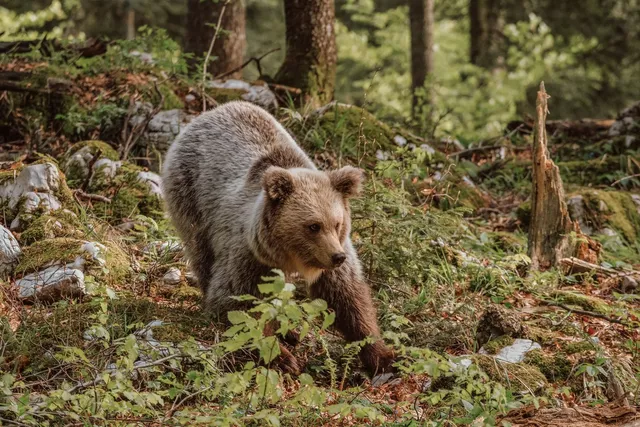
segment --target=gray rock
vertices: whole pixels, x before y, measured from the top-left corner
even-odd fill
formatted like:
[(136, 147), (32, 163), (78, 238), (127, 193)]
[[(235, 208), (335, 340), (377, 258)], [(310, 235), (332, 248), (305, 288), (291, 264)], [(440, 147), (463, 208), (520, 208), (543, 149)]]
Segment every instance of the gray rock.
[(52, 302), (67, 298), (79, 297), (86, 294), (86, 290), (84, 282), (84, 275), (81, 270), (56, 265), (39, 272), (28, 275), (21, 279), (16, 281), (16, 284), (19, 288), (19, 295), (22, 300), (36, 300), (46, 302)]
[(157, 253), (155, 254), (178, 253), (184, 249), (181, 243), (176, 241), (157, 241), (150, 243), (143, 248), (143, 252), (146, 254), (150, 254)]
[(507, 362), (512, 363), (518, 363), (523, 361), (527, 353), (537, 349), (541, 349), (541, 345), (537, 343), (528, 339), (515, 339), (513, 344), (503, 348), (499, 352), (496, 356), (497, 359)]
[(428, 154), (433, 154), (435, 153), (435, 149), (430, 146), (431, 145), (425, 144), (421, 144), (420, 147), (422, 150)]
[(176, 267), (172, 267), (164, 274), (163, 279), (164, 284), (169, 285), (176, 285), (180, 283), (182, 279), (182, 275), (180, 270)]
[(631, 197), (635, 204), (637, 209), (638, 214), (640, 214), (640, 195), (636, 194), (632, 194)]
[(575, 195), (577, 196), (570, 197), (567, 201), (567, 206), (570, 216), (573, 221), (577, 221), (579, 225), (582, 232), (587, 235), (592, 235), (594, 231), (593, 228), (587, 225), (586, 218), (586, 211), (584, 197), (581, 195)]
[(187, 94), (185, 97), (185, 102), (190, 103), (196, 100), (196, 97), (192, 94)]
[(242, 99), (253, 103), (267, 109), (277, 108), (277, 99), (274, 93), (270, 90), (266, 84), (253, 84), (240, 80), (231, 79), (224, 81), (214, 81), (207, 84), (211, 87), (216, 88), (243, 90), (246, 92), (241, 95)]
[(122, 165), (122, 161), (114, 161), (110, 159), (106, 158), (99, 158), (94, 165), (94, 176), (92, 177), (92, 181), (97, 176), (103, 175), (102, 176), (109, 179), (114, 178), (118, 170)]
[(0, 225), (0, 278), (5, 277), (11, 274), (15, 265), (17, 265), (21, 252), (19, 244), (11, 232), (4, 227)]

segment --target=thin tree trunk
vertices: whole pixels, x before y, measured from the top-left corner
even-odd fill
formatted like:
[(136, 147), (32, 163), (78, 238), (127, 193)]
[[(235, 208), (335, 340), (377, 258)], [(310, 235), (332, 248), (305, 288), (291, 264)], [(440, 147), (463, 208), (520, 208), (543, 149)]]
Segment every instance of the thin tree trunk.
[(337, 51), (335, 37), (335, 9), (334, 0), (285, 0), (286, 46), (286, 54), (285, 59), (275, 78), (278, 83), (301, 89), (302, 93), (302, 101), (316, 107), (330, 102), (333, 98), (335, 83), (337, 56)]
[(128, 4), (127, 15), (127, 40), (133, 40), (135, 37), (136, 32), (135, 23), (135, 10), (129, 5)]
[[(246, 48), (245, 19), (244, 5), (242, 0), (231, 0), (226, 6), (222, 19), (220, 30), (212, 51), (213, 60), (208, 64), (208, 69), (212, 75), (216, 76), (230, 71), (241, 66)], [(192, 53), (195, 57), (189, 61), (192, 67), (201, 63), (208, 50), (215, 31), (215, 27), (222, 9), (225, 4), (225, 0), (219, 0), (215, 2), (211, 0), (188, 0), (187, 25), (185, 39), (185, 52)], [(241, 69), (227, 77), (234, 78), (240, 78), (242, 74)]]
[(500, 65), (500, 58), (504, 53), (504, 44), (502, 38), (502, 29), (504, 25), (503, 12), (504, 5), (503, 4), (504, 0), (469, 0), (470, 38), (470, 59), (471, 63), (488, 69), (494, 69)]
[(570, 235), (572, 231), (580, 234), (580, 227), (571, 220), (567, 208), (563, 186), (558, 167), (554, 163), (549, 157), (547, 147), (546, 118), (548, 111), (547, 102), (548, 96), (543, 81), (537, 94), (535, 134), (533, 145), (533, 181), (531, 221), (528, 238), (528, 250), (531, 261), (531, 271), (545, 270), (558, 265), (561, 259), (571, 257), (576, 253), (576, 242)]
[(411, 38), (411, 61), (412, 83), (412, 110), (414, 118), (419, 112), (419, 108), (420, 104), (428, 106), (431, 102), (431, 95), (428, 91), (422, 93), (421, 89), (428, 90), (425, 87), (427, 77), (433, 73), (433, 37), (434, 15), (434, 0), (409, 0), (409, 11)]

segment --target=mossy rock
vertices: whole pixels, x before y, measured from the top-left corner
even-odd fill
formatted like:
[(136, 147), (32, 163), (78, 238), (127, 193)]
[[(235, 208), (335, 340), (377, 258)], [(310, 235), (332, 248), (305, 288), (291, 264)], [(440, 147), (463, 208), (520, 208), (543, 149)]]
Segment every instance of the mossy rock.
[(611, 311), (610, 305), (598, 298), (575, 292), (559, 290), (552, 292), (551, 297), (564, 304), (570, 306), (576, 306), (583, 310), (596, 312), (606, 314)]
[(503, 335), (503, 336), (493, 339), (486, 343), (483, 347), (489, 354), (494, 355), (498, 354), (500, 350), (514, 343), (515, 339), (512, 337), (507, 335)]
[(558, 353), (550, 356), (545, 354), (540, 350), (534, 350), (527, 353), (523, 362), (531, 365), (536, 366), (549, 382), (558, 382), (567, 380), (571, 374), (573, 367), (572, 363), (567, 358), (566, 354)]
[[(184, 108), (184, 103), (182, 99), (176, 94), (174, 90), (170, 85), (166, 84), (162, 84), (158, 86), (158, 90), (164, 98), (164, 102), (162, 108), (163, 110), (182, 109)], [(153, 87), (148, 89), (152, 92), (151, 100), (150, 100), (153, 105), (158, 105), (160, 101), (160, 98)]]
[(283, 119), (284, 123), (295, 136), (299, 143), (311, 150), (316, 150), (330, 148), (337, 152), (353, 157), (364, 156), (375, 159), (376, 150), (394, 150), (397, 146), (392, 139), (398, 134), (391, 127), (375, 118), (371, 113), (360, 107), (340, 104), (334, 104), (321, 113), (314, 112), (302, 119)]
[(247, 93), (246, 91), (241, 89), (219, 88), (208, 88), (205, 92), (220, 104), (226, 103), (232, 101), (239, 100), (243, 100), (242, 96)]
[(163, 217), (163, 206), (161, 198), (150, 192), (146, 183), (139, 181), (139, 175), (144, 169), (129, 163), (123, 163), (113, 178), (103, 176), (99, 174), (91, 182), (89, 189), (90, 193), (100, 194), (110, 198), (111, 203), (99, 201), (92, 203), (93, 212), (100, 218), (112, 224), (118, 224), (125, 218), (130, 218), (139, 214), (158, 220)]
[(116, 162), (119, 158), (117, 151), (105, 142), (98, 140), (88, 140), (77, 143), (70, 147), (63, 157), (61, 162), (62, 168), (66, 173), (70, 186), (75, 187), (79, 187), (84, 181), (88, 172), (88, 164), (98, 151), (101, 151), (100, 157), (109, 159)]
[(41, 240), (36, 242), (31, 245), (24, 248), (18, 264), (14, 271), (19, 274), (26, 274), (37, 271), (55, 263), (71, 263), (79, 256), (83, 256), (82, 245), (86, 242), (82, 240), (70, 238), (52, 238), (54, 239)]
[(478, 364), (491, 380), (498, 382), (507, 388), (513, 390), (532, 392), (536, 393), (548, 386), (547, 377), (535, 366), (523, 363), (510, 363), (501, 361), (491, 356), (483, 355), (474, 355), (473, 360)]
[(82, 225), (75, 214), (69, 211), (56, 211), (49, 214), (42, 215), (30, 222), (28, 226), (20, 235), (19, 241), (23, 245), (28, 245), (36, 242), (48, 240), (61, 237), (66, 237), (76, 239), (80, 239), (84, 237), (82, 230)]
[(630, 243), (640, 241), (640, 215), (637, 204), (634, 201), (630, 193), (621, 191), (610, 191), (586, 189), (582, 189), (574, 193), (583, 196), (586, 209), (589, 217), (588, 220), (593, 224), (595, 228), (600, 229), (606, 225), (619, 232)]
[[(5, 367), (12, 368), (11, 361), (20, 358), (26, 358), (29, 362), (26, 372), (37, 372), (42, 369), (60, 367), (60, 363), (51, 357), (64, 346), (81, 347), (87, 356), (99, 365), (105, 365), (108, 360), (100, 360), (105, 357), (103, 344), (85, 340), (84, 333), (91, 326), (97, 323), (97, 317), (101, 312), (99, 301), (76, 304), (64, 304), (57, 307), (51, 312), (45, 309), (36, 308), (23, 320), (15, 333), (16, 340), (7, 348)], [(123, 298), (109, 302), (107, 310), (107, 319), (105, 326), (109, 332), (111, 341), (121, 339), (152, 321), (161, 320), (164, 324), (153, 329), (154, 339), (163, 342), (181, 342), (193, 337), (202, 341), (213, 343), (223, 329), (222, 325), (215, 324), (202, 312), (156, 304), (145, 299)]]
[(596, 350), (594, 344), (588, 341), (580, 341), (578, 342), (572, 342), (566, 343), (563, 347), (563, 352), (569, 355), (584, 353), (589, 352)]

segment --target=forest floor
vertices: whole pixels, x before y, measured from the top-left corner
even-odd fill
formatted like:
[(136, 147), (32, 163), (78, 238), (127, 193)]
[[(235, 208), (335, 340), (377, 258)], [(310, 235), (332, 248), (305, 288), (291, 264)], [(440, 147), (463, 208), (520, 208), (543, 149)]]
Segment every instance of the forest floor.
[[(280, 95), (263, 83), (206, 87), (157, 65), (110, 50), (105, 56), (72, 60), (62, 56), (44, 60), (36, 55), (5, 55), (0, 67), (0, 248), (0, 424), (13, 425), (332, 425), (468, 425), (559, 426), (639, 425), (640, 365), (640, 103), (622, 112), (615, 120), (551, 121), (548, 125), (550, 155), (560, 169), (572, 218), (600, 253), (585, 270), (563, 266), (543, 272), (528, 271), (527, 232), (530, 220), (532, 122), (511, 123), (502, 136), (464, 146), (453, 140), (427, 140), (411, 133), (404, 126), (384, 123), (360, 108), (335, 103), (320, 110), (272, 108)], [(265, 299), (255, 306), (264, 320), (272, 314), (309, 333), (291, 350), (304, 365), (304, 374), (293, 378), (262, 366), (257, 359), (272, 360), (269, 344), (253, 317), (234, 314), (232, 331), (200, 312), (200, 297), (177, 237), (163, 212), (159, 172), (163, 153), (179, 131), (204, 105), (248, 98), (269, 108), (322, 169), (352, 163), (368, 173), (364, 195), (353, 203), (353, 239), (375, 294), (382, 330), (401, 356), (398, 376), (369, 378), (362, 372), (353, 346), (349, 346), (328, 326), (331, 316), (321, 303), (295, 298), (280, 276), (265, 285)], [(54, 285), (41, 289), (43, 279)]]

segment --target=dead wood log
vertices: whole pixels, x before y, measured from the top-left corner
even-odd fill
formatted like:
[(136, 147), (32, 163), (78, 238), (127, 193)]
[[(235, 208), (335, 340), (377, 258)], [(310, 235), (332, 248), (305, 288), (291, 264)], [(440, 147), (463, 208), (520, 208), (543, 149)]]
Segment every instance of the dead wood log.
[(54, 52), (58, 52), (62, 51), (67, 52), (74, 56), (87, 57), (92, 57), (101, 55), (107, 52), (107, 43), (97, 39), (90, 39), (83, 43), (65, 45), (55, 40), (44, 40), (26, 40), (6, 42), (0, 42), (0, 54), (11, 53), (28, 53), (37, 48), (43, 55), (48, 57)]
[(531, 222), (528, 235), (528, 250), (531, 261), (531, 271), (545, 270), (558, 265), (560, 260), (574, 255), (576, 248), (576, 242), (571, 237), (572, 232), (580, 233), (579, 225), (570, 219), (565, 200), (565, 195), (559, 169), (549, 157), (547, 143), (547, 135), (545, 125), (548, 112), (547, 100), (549, 97), (545, 90), (544, 83), (541, 82), (536, 101), (536, 118), (535, 135), (533, 143), (533, 178)]
[[(554, 120), (546, 122), (546, 131), (552, 134), (561, 133), (570, 137), (585, 137), (596, 136), (602, 132), (607, 131), (613, 124), (616, 120), (608, 119), (581, 119), (577, 120)], [(515, 131), (518, 133), (524, 133), (528, 134), (533, 132), (535, 124), (534, 120), (527, 120), (521, 121), (517, 120), (507, 124), (507, 132)]]

